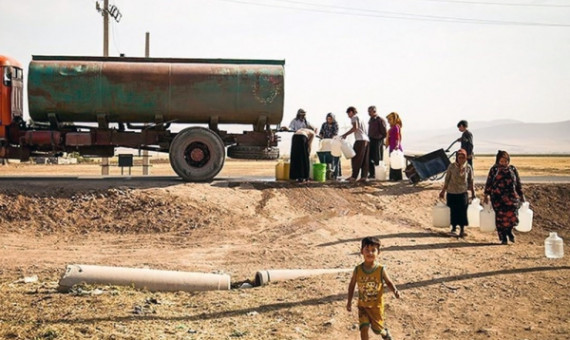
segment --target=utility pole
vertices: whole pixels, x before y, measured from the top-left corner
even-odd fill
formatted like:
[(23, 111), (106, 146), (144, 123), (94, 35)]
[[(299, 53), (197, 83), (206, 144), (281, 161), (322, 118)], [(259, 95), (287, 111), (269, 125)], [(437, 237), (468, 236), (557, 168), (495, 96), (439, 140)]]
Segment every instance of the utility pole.
[(102, 13), (103, 19), (103, 56), (108, 58), (109, 54), (109, 47), (108, 49), (109, 43), (109, 2), (108, 0), (104, 0), (104, 5)]
[[(148, 150), (145, 149), (142, 156), (143, 160), (143, 175), (149, 175), (150, 173), (150, 161), (149, 154)], [(150, 33), (146, 31), (145, 38), (145, 57), (149, 59), (150, 53)]]
[[(109, 54), (109, 18), (110, 16), (115, 19), (117, 23), (119, 22), (122, 17), (122, 15), (117, 7), (113, 5), (109, 8), (109, 0), (103, 0), (103, 8), (100, 7), (99, 1), (96, 2), (96, 10), (102, 14), (103, 18), (103, 56), (108, 58)], [(101, 160), (101, 175), (109, 175), (109, 158), (104, 156)]]
[[(108, 58), (109, 54), (109, 49), (108, 47), (109, 43), (109, 13), (108, 8), (109, 10), (109, 0), (104, 0), (104, 4), (102, 12), (103, 20), (103, 56)], [(109, 168), (110, 166), (108, 157), (103, 157), (101, 161), (101, 175), (109, 175)]]

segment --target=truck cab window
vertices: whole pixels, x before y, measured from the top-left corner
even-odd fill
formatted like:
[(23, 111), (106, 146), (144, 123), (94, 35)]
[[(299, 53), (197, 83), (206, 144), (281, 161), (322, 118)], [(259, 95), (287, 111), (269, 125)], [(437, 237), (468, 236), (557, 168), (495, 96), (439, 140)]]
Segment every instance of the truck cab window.
[(3, 78), (3, 82), (5, 86), (11, 86), (12, 68), (10, 67), (4, 67)]

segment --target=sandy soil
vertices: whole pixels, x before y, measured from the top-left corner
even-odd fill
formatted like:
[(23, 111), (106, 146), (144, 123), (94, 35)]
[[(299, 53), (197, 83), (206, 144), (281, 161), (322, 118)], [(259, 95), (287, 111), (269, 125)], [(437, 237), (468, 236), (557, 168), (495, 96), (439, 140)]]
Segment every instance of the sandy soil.
[[(465, 240), (448, 236), (446, 229), (431, 228), (431, 211), (441, 184), (424, 182), (414, 187), (403, 183), (370, 182), (365, 184), (329, 183), (299, 184), (279, 182), (217, 181), (207, 184), (183, 183), (177, 179), (116, 181), (101, 179), (40, 180), (32, 178), (0, 180), (0, 339), (358, 339), (357, 314), (345, 311), (348, 272), (277, 282), (261, 287), (223, 291), (171, 293), (140, 291), (128, 287), (86, 286), (67, 294), (56, 292), (57, 283), (67, 264), (78, 263), (231, 274), (233, 286), (252, 279), (259, 269), (351, 268), (360, 262), (359, 239), (374, 234), (383, 240), (381, 258), (403, 295), (398, 301), (391, 294), (385, 295), (387, 323), (395, 339), (570, 339), (570, 259), (550, 260), (544, 257), (544, 238), (553, 230), (564, 238), (567, 253), (570, 236), (570, 184), (526, 185), (524, 189), (536, 217), (531, 233), (516, 233), (516, 244), (499, 245), (495, 234), (485, 234), (471, 227)], [(221, 176), (272, 175), (273, 163), (229, 162)], [(0, 165), (0, 176), (59, 173), (53, 166)], [(38, 282), (24, 283), (23, 278), (38, 275)], [(66, 169), (73, 174), (81, 173), (82, 165)]]

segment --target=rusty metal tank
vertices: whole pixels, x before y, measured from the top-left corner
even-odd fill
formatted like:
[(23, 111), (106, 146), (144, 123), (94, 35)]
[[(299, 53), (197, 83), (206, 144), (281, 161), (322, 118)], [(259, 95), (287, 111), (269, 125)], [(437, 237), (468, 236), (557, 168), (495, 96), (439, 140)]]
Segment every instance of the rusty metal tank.
[(261, 121), (270, 124), (279, 124), (283, 116), (284, 88), (284, 60), (188, 59), (131, 58), (115, 57), (34, 56), (30, 64), (28, 75), (28, 96), (30, 117), (36, 121), (49, 121), (48, 114), (55, 114), (59, 122), (96, 122), (102, 114), (108, 122), (122, 122), (126, 123), (172, 121), (179, 123), (208, 123), (212, 121), (222, 124), (257, 124)]

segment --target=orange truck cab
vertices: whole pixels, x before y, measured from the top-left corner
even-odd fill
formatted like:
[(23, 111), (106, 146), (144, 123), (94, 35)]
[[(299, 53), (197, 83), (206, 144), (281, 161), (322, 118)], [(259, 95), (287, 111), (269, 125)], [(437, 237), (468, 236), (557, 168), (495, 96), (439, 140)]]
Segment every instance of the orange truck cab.
[(0, 55), (0, 73), (2, 77), (2, 81), (0, 84), (0, 144), (5, 143), (7, 138), (8, 128), (13, 122), (23, 120), (23, 71), (20, 63), (11, 57)]

